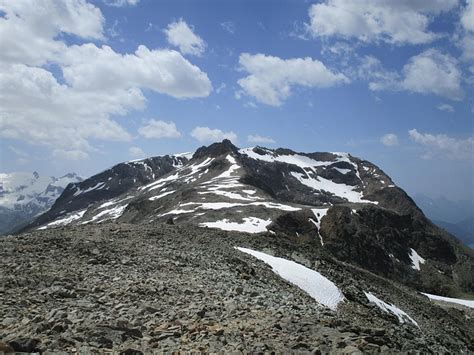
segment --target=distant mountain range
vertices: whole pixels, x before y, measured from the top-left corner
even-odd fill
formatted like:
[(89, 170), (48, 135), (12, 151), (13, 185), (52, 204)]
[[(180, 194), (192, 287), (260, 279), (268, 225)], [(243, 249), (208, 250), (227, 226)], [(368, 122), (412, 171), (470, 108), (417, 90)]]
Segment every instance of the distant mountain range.
[(426, 216), (439, 226), (446, 230), (460, 239), (472, 248), (474, 248), (474, 200), (467, 200), (453, 201), (443, 197), (434, 199), (422, 194), (417, 194), (413, 197), (418, 206), (422, 209)]
[(12, 173), (0, 173), (0, 235), (16, 231), (20, 228), (29, 223), (39, 214), (47, 211), (61, 194), (68, 184), (82, 181), (82, 178), (73, 173), (67, 174), (59, 178), (47, 176), (41, 176), (36, 172), (31, 173), (17, 172)]
[(195, 153), (161, 156), (121, 163), (81, 182), (69, 184), (51, 208), (26, 227), (24, 231), (56, 229), (65, 226), (104, 223), (150, 224), (157, 223), (179, 224), (254, 234), (263, 233), (290, 240), (296, 245), (310, 243), (324, 254), (423, 291), (438, 294), (453, 295), (474, 290), (474, 261), (471, 250), (427, 219), (412, 199), (379, 168), (370, 162), (345, 153), (331, 152), (300, 153), (281, 148), (273, 150), (261, 147), (239, 149), (228, 140), (205, 147), (201, 147)]

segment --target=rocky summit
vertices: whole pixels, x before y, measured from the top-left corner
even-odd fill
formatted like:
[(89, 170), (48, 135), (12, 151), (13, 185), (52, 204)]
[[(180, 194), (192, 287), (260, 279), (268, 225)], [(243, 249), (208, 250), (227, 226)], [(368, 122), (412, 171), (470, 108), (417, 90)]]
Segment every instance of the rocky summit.
[(0, 238), (1, 292), (0, 316), (3, 320), (0, 340), (6, 349), (18, 351), (93, 351), (104, 349), (127, 353), (147, 352), (151, 350), (216, 351), (311, 351), (348, 353), (389, 351), (473, 352), (473, 301), (465, 300), (474, 294), (474, 252), (429, 221), (411, 198), (374, 164), (346, 153), (334, 152), (300, 153), (288, 149), (238, 148), (226, 140), (189, 153), (150, 158), (122, 163), (80, 182), (69, 184), (51, 208), (26, 227), (22, 234)]

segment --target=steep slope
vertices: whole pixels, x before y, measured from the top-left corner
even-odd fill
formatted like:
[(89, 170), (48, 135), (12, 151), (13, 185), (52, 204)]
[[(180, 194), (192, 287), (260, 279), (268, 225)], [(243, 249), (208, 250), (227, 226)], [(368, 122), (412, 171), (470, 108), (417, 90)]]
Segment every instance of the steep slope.
[[(145, 163), (124, 163), (126, 170), (113, 173), (107, 171), (66, 190), (50, 211), (38, 219), (32, 227), (46, 229), (61, 225), (98, 223), (112, 220), (136, 224), (158, 222), (185, 224), (251, 233), (267, 232), (271, 234), (290, 236), (296, 244), (301, 240), (309, 240), (317, 246), (318, 254), (331, 256), (427, 292), (448, 295), (474, 291), (474, 265), (472, 252), (426, 219), (411, 198), (381, 170), (373, 164), (344, 153), (297, 153), (287, 149), (271, 150), (259, 147), (239, 149), (226, 140), (197, 150), (189, 161), (181, 156), (181, 164), (170, 161), (176, 157), (152, 158), (167, 168), (155, 169), (143, 169)], [(130, 178), (142, 172), (148, 172), (145, 178)], [(125, 186), (116, 183), (126, 178), (129, 183)], [(114, 183), (107, 184), (110, 177)]]
[(0, 235), (13, 231), (31, 222), (37, 215), (46, 211), (52, 206), (54, 202), (61, 194), (68, 184), (82, 181), (82, 178), (73, 173), (67, 174), (59, 178), (44, 176), (40, 176), (37, 172), (29, 173), (18, 173), (0, 173)]
[[(53, 225), (63, 225), (68, 224), (74, 221), (79, 221), (90, 206), (104, 201), (108, 202), (104, 206), (109, 206), (116, 205), (116, 198), (131, 193), (139, 187), (149, 183), (184, 165), (188, 160), (188, 154), (181, 154), (181, 155), (147, 158), (149, 159), (136, 160), (118, 164), (81, 182), (69, 185), (56, 201), (49, 211), (39, 217), (31, 226), (38, 226), (54, 220)], [(126, 200), (131, 199), (133, 195), (121, 197), (119, 200)], [(118, 212), (113, 212), (114, 217)]]

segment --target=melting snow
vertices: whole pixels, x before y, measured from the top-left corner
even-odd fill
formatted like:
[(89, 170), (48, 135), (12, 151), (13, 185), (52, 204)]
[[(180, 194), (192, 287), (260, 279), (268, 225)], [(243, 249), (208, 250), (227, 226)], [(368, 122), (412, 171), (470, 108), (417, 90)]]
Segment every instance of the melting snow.
[(254, 147), (251, 148), (245, 148), (240, 150), (239, 152), (253, 159), (260, 160), (268, 162), (279, 162), (296, 165), (302, 168), (311, 168), (321, 166), (327, 166), (335, 163), (341, 161), (350, 161), (347, 156), (341, 153), (332, 153), (338, 155), (337, 159), (330, 161), (318, 161), (310, 158), (306, 156), (297, 154), (289, 155), (277, 155), (270, 151), (267, 152), (269, 154), (261, 155), (253, 151)]
[(335, 311), (338, 305), (343, 299), (342, 293), (336, 285), (318, 272), (295, 262), (285, 259), (273, 256), (250, 249), (237, 247), (238, 250), (251, 255), (271, 266), (274, 272), (284, 279), (300, 288), (307, 293), (318, 302)]
[(332, 168), (335, 170), (336, 170), (342, 174), (344, 174), (344, 175), (352, 171), (349, 169), (345, 169), (334, 167)]
[(426, 296), (431, 300), (435, 300), (447, 302), (454, 303), (466, 306), (472, 308), (474, 308), (474, 300), (469, 300), (461, 299), (446, 297), (435, 295), (425, 293), (421, 293)]
[(102, 219), (97, 223), (112, 219), (116, 219), (120, 217), (121, 216), (128, 205), (129, 204), (124, 204), (126, 205), (118, 206), (104, 210), (93, 216), (90, 220), (82, 222), (81, 224), (85, 224), (89, 223), (94, 222), (100, 219), (101, 217), (105, 216), (107, 217)]
[(269, 219), (265, 220), (254, 217), (247, 217), (243, 219), (243, 223), (232, 222), (227, 219), (222, 220), (214, 222), (210, 222), (200, 223), (201, 226), (220, 229), (228, 231), (237, 231), (251, 233), (259, 233), (267, 231), (267, 226), (273, 222)]
[(419, 271), (420, 269), (420, 264), (424, 264), (425, 263), (425, 259), (420, 256), (414, 249), (410, 249), (411, 251), (410, 255), (409, 256), (412, 262), (412, 268)]
[(291, 175), (297, 179), (301, 183), (315, 190), (324, 191), (331, 193), (336, 196), (347, 199), (349, 202), (360, 203), (372, 203), (377, 204), (378, 202), (374, 201), (364, 200), (362, 192), (354, 191), (358, 186), (351, 186), (344, 184), (338, 184), (330, 180), (324, 178), (320, 176), (313, 178), (307, 175), (304, 177), (302, 173), (291, 172)]
[(95, 185), (95, 186), (85, 189), (87, 190), (81, 190), (78, 186), (76, 191), (73, 196), (76, 196), (82, 193), (87, 193), (94, 190), (102, 189), (105, 185), (105, 183), (103, 182), (100, 182)]
[(381, 310), (387, 313), (391, 313), (395, 315), (399, 320), (400, 323), (404, 323), (407, 321), (409, 321), (418, 327), (418, 323), (405, 312), (399, 308), (392, 304), (389, 304), (381, 300), (371, 293), (370, 292), (368, 293), (364, 291), (364, 293), (369, 301), (372, 303), (376, 304)]
[(321, 245), (324, 246), (323, 238), (322, 237), (319, 230), (320, 230), (321, 221), (324, 216), (326, 215), (329, 208), (325, 208), (327, 209), (312, 209), (312, 211), (316, 218), (316, 220), (311, 219), (313, 218), (308, 219), (314, 224), (315, 224), (318, 230), (318, 234), (321, 242)]
[(175, 191), (171, 190), (173, 191), (168, 191), (155, 196), (149, 198), (150, 201), (153, 201), (159, 199), (175, 192)]
[(37, 229), (40, 230), (47, 229), (48, 227), (55, 226), (62, 226), (67, 225), (70, 223), (83, 217), (83, 216), (87, 210), (87, 209), (71, 214), (66, 217), (59, 219), (49, 223), (46, 225), (39, 228)]
[(195, 208), (198, 208), (216, 210), (226, 208), (254, 205), (252, 206), (264, 206), (268, 208), (278, 209), (286, 211), (296, 211), (301, 209), (299, 208), (290, 206), (272, 202), (262, 202), (240, 203), (216, 202), (202, 203), (192, 202), (181, 204), (181, 206), (199, 205)]

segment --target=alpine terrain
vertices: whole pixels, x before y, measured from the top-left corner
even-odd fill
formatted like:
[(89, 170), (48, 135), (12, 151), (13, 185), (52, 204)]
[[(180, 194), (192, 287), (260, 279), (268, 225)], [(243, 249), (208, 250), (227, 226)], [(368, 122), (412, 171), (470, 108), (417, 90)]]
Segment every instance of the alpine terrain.
[(73, 172), (59, 178), (44, 176), (40, 176), (37, 172), (29, 173), (15, 172), (17, 173), (0, 173), (0, 235), (17, 230), (32, 222), (36, 216), (48, 210), (63, 191), (66, 186), (70, 183), (76, 183), (83, 180)]
[(474, 252), (427, 219), (411, 198), (374, 164), (345, 153), (298, 153), (288, 149), (240, 148), (225, 140), (197, 150), (193, 153), (150, 158), (122, 163), (82, 181), (69, 184), (49, 210), (23, 229), (22, 235), (4, 237), (0, 242), (1, 271), (0, 316), (3, 320), (0, 340), (6, 349), (34, 351), (42, 350), (91, 351), (104, 348), (131, 353), (150, 349), (210, 351), (264, 351), (269, 350), (339, 352), (346, 353), (389, 351), (464, 352), (474, 351), (473, 301), (465, 300), (474, 294)]

